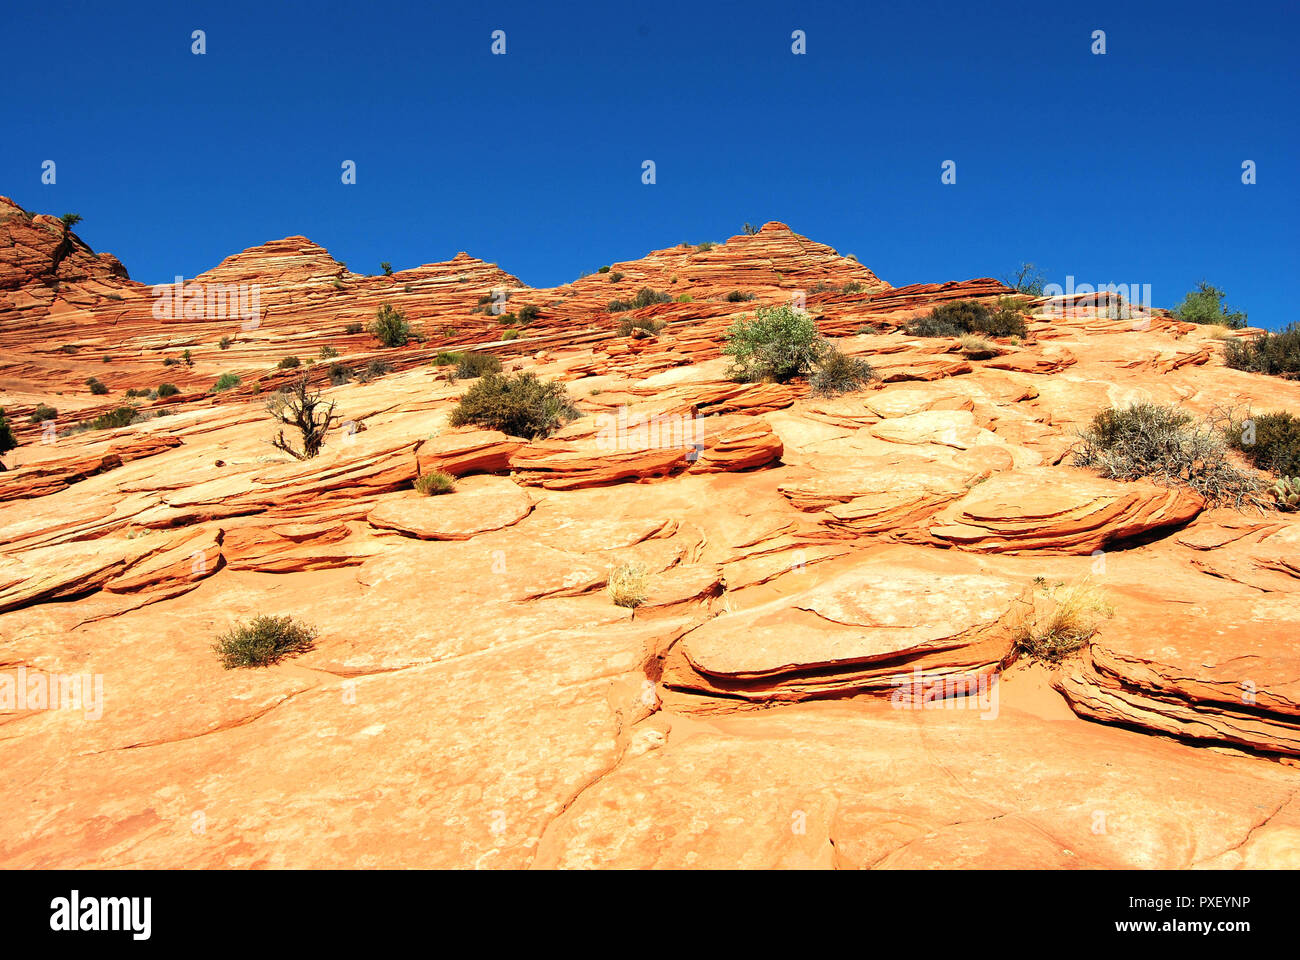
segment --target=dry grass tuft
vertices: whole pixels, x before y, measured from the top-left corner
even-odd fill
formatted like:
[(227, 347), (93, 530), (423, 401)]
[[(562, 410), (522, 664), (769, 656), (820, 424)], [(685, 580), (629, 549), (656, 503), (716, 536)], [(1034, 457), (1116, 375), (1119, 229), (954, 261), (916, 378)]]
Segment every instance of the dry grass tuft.
[(615, 605), (628, 608), (635, 608), (644, 603), (647, 598), (647, 574), (644, 567), (638, 563), (625, 562), (611, 568), (608, 579), (607, 590)]
[(1021, 623), (1016, 632), (1014, 648), (1016, 653), (1053, 666), (1080, 649), (1096, 634), (1102, 622), (1114, 615), (1114, 608), (1100, 588), (1086, 578), (1072, 585), (1057, 584), (1042, 591), (1041, 601), (1034, 604), (1034, 612)]

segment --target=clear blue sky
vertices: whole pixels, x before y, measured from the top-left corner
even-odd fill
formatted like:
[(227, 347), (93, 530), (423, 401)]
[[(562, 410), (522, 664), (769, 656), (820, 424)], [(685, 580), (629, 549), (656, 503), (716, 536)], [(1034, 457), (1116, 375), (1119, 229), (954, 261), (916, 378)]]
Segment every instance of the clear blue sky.
[[(1050, 282), (1152, 283), (1156, 306), (1171, 306), (1201, 277), (1222, 286), (1253, 323), (1275, 327), (1294, 319), (1292, 286), (1300, 272), (1298, 157), (1300, 2), (1155, 2), (656, 2), (636, 4), (239, 2), (111, 3), (7, 3), (0, 192), (39, 212), (83, 214), (79, 233), (96, 249), (116, 253), (136, 279), (151, 283), (194, 274), (249, 245), (305, 233), (360, 273), (445, 259), (462, 250), (499, 264), (532, 285), (554, 285), (607, 263), (684, 241), (723, 240), (749, 222), (777, 220), (859, 259), (893, 284), (1001, 275), (1024, 259), (1046, 268)], [(507, 31), (507, 55), (490, 55), (492, 30)], [(57, 161), (57, 185), (41, 185), (41, 162)], [(807, 55), (791, 54), (792, 30), (807, 31)], [(1258, 184), (1241, 184), (1241, 161), (1256, 161)], [(342, 161), (357, 162), (357, 185), (340, 183)], [(1089, 53), (1095, 29), (1106, 30), (1107, 55)], [(206, 30), (207, 54), (190, 53), (194, 29)], [(957, 163), (957, 184), (940, 184), (941, 163)], [(640, 183), (645, 159), (657, 163), (657, 184)]]

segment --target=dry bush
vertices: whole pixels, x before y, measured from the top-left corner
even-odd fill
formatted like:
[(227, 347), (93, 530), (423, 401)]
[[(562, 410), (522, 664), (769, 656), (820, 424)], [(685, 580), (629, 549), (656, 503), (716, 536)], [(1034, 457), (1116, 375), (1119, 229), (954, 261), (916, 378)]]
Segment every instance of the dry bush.
[(456, 478), (452, 475), (443, 471), (434, 471), (418, 477), (414, 483), (414, 489), (423, 496), (433, 496), (447, 494), (454, 491)]
[(1054, 665), (1081, 648), (1096, 634), (1102, 622), (1113, 615), (1114, 609), (1102, 590), (1085, 578), (1072, 586), (1058, 584), (1043, 591), (1043, 603), (1036, 603), (1033, 611), (1015, 630), (1014, 653)]
[(640, 563), (624, 562), (611, 568), (608, 578), (607, 590), (614, 604), (625, 608), (635, 608), (644, 603), (648, 596), (647, 587), (647, 574), (645, 569)]
[(276, 393), (267, 403), (268, 412), (280, 423), (298, 429), (302, 439), (302, 450), (295, 449), (285, 438), (283, 428), (279, 431), (276, 438), (270, 441), (273, 446), (300, 460), (310, 459), (319, 454), (327, 431), (338, 419), (334, 414), (334, 401), (322, 401), (319, 393), (310, 388), (306, 376), (300, 378), (285, 390)]

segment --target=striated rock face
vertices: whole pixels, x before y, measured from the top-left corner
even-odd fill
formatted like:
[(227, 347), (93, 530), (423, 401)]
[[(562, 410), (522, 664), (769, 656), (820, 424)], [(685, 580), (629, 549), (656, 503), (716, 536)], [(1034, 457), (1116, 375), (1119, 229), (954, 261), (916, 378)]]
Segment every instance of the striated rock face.
[[(1290, 867), (1300, 866), (1295, 764), (1300, 763), (1300, 517), (1211, 507), (1183, 488), (1109, 481), (1066, 464), (1076, 430), (1106, 405), (1146, 398), (1204, 416), (1223, 403), (1300, 411), (1300, 384), (1227, 370), (1207, 333), (1157, 313), (1119, 322), (1088, 301), (1067, 318), (1031, 317), (1026, 338), (968, 358), (955, 340), (908, 337), (905, 321), (945, 301), (1007, 293), (991, 278), (891, 287), (862, 265), (775, 222), (707, 249), (674, 246), (549, 289), (537, 289), (469, 254), (380, 277), (355, 274), (303, 236), (246, 249), (166, 295), (170, 314), (108, 254), (95, 254), (57, 222), (0, 199), (0, 401), (19, 439), (0, 480), (0, 866), (13, 867)], [(812, 396), (808, 383), (734, 384), (721, 351), (727, 326), (755, 308), (802, 298), (823, 334), (881, 374), (868, 388), (835, 397)], [(466, 386), (436, 354), (468, 348), (564, 385), (579, 414), (545, 439), (449, 423)], [(1085, 581), (1105, 592), (1114, 612), (1078, 652), (1050, 669), (1017, 655), (1017, 641), (1060, 586)], [(338, 416), (319, 457), (302, 463), (271, 447), (266, 396), (304, 373)], [(222, 670), (213, 639), (258, 614), (291, 615), (319, 629), (316, 648), (270, 668)], [(347, 326), (368, 323), (385, 302), (401, 308), (423, 338), (392, 349)], [(102, 682), (102, 699), (54, 704), (48, 692), (73, 675)], [(411, 485), (431, 470), (456, 475), (454, 493), (422, 498)], [(127, 404), (146, 415), (128, 427), (87, 429), (93, 419)], [(660, 321), (658, 333), (618, 336), (625, 316)], [(609, 310), (647, 286), (673, 301)], [(640, 577), (642, 603), (624, 608), (610, 595)], [(219, 288), (236, 306), (214, 315), (207, 294)], [(48, 424), (30, 416), (42, 402), (58, 409)], [(214, 393), (223, 372), (240, 383)]]

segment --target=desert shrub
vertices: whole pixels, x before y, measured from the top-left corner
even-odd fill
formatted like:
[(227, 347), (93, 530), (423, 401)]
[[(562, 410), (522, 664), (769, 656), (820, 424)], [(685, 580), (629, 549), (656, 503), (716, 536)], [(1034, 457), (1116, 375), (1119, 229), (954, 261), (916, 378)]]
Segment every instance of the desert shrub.
[[(16, 448), (18, 444), (11, 427), (6, 418), (4, 409), (0, 407), (0, 456)], [(3, 464), (0, 464), (0, 470), (4, 469)]]
[(338, 351), (331, 346), (327, 345), (323, 345), (320, 349), (319, 354), (319, 358), (323, 360), (337, 358), (339, 355)]
[(106, 395), (109, 391), (105, 385), (95, 377), (90, 377), (85, 382), (93, 395)]
[(344, 365), (339, 363), (332, 363), (328, 369), (327, 374), (333, 386), (340, 386), (347, 383), (352, 378), (352, 373), (351, 369)]
[(1233, 465), (1227, 457), (1227, 444), (1219, 433), (1179, 409), (1142, 401), (1126, 407), (1114, 407), (1099, 411), (1082, 434), (1072, 453), (1075, 465), (1095, 469), (1106, 478), (1125, 481), (1146, 478), (1167, 486), (1188, 485), (1211, 503), (1229, 503), (1238, 507), (1257, 503), (1261, 484), (1255, 477)]
[(210, 389), (210, 392), (222, 392), (233, 388), (237, 386), (241, 383), (241, 379), (236, 375), (232, 373), (224, 373), (219, 376)]
[(457, 356), (455, 376), (460, 379), (472, 379), (498, 373), (503, 369), (500, 360), (492, 354), (477, 352), (466, 352)]
[(392, 276), (393, 272), (392, 266), (390, 262), (385, 261), (380, 264), (382, 272), (386, 276)]
[(180, 360), (176, 358), (172, 357), (164, 358), (162, 362), (164, 366), (174, 366), (180, 364)]
[(295, 356), (286, 356), (279, 361), (277, 365), (277, 369), (285, 370), (286, 369), (295, 369), (301, 366), (301, 361), (299, 357)]
[(1235, 369), (1278, 376), (1288, 379), (1300, 379), (1300, 322), (1293, 322), (1278, 333), (1265, 333), (1249, 339), (1235, 338), (1224, 343), (1224, 357), (1227, 365)]
[(743, 302), (755, 300), (756, 295), (752, 293), (734, 290), (726, 294), (725, 299), (728, 302)]
[(456, 426), (472, 424), (530, 439), (545, 437), (569, 420), (579, 415), (562, 384), (557, 382), (545, 383), (530, 372), (509, 376), (493, 373), (482, 377), (462, 396), (451, 414), (451, 425)]
[(714, 248), (717, 245), (713, 242), (706, 241), (695, 246), (696, 252), (706, 252)]
[(169, 383), (162, 383), (157, 389), (157, 396), (161, 398), (165, 398), (176, 395), (180, 392), (176, 385)]
[(29, 420), (33, 424), (56, 419), (58, 415), (58, 410), (44, 403), (40, 403), (34, 410)]
[(812, 317), (787, 305), (776, 307), (759, 307), (752, 318), (744, 316), (728, 329), (722, 353), (733, 358), (730, 377), (741, 382), (766, 381), (783, 382), (810, 371), (826, 352), (826, 343), (819, 335)]
[(618, 323), (616, 330), (618, 336), (629, 336), (636, 330), (641, 330), (651, 335), (656, 335), (666, 326), (664, 321), (652, 318), (636, 318), (629, 316), (625, 316)]
[(230, 336), (222, 336), (219, 341), (219, 349), (224, 350), (229, 349), (232, 342)]
[(374, 336), (387, 348), (404, 346), (413, 336), (409, 323), (402, 312), (387, 303), (379, 308), (376, 318), (369, 326), (369, 332)]
[(345, 334), (354, 335), (364, 333), (364, 327), (362, 323), (358, 322), (351, 322), (345, 325), (344, 330)]
[(1300, 418), (1286, 412), (1269, 412), (1231, 423), (1225, 431), (1229, 444), (1240, 452), (1255, 467), (1285, 477), (1300, 475)]
[(759, 228), (748, 222), (743, 225), (743, 231), (745, 235), (754, 235), (758, 233)]
[(1222, 303), (1227, 294), (1202, 280), (1197, 286), (1197, 290), (1187, 293), (1183, 301), (1172, 313), (1180, 321), (1193, 323), (1222, 325), (1234, 329), (1245, 327), (1247, 315), (1243, 312), (1229, 311)]
[(394, 371), (394, 366), (389, 362), (380, 358), (371, 359), (356, 378), (363, 383), (368, 383), (377, 378), (385, 375)]
[(1013, 273), (1000, 278), (1004, 284), (1022, 294), (1037, 297), (1043, 296), (1045, 289), (1045, 276), (1031, 263), (1022, 263), (1017, 271)]
[(181, 353), (181, 361), (189, 366), (193, 366), (192, 350), (186, 349)]
[(529, 304), (521, 308), (517, 312), (517, 318), (520, 323), (526, 325), (531, 324), (538, 316), (540, 312), (537, 306)]
[(643, 604), (648, 597), (647, 576), (644, 566), (638, 563), (624, 562), (612, 567), (608, 574), (607, 591), (615, 605), (627, 608), (635, 608)]
[(611, 268), (607, 265), (599, 267), (597, 273), (609, 273)]
[(417, 477), (414, 483), (414, 489), (423, 496), (431, 496), (447, 494), (454, 491), (456, 479), (453, 475), (443, 471), (434, 471)]
[(73, 354), (77, 353), (79, 349), (76, 345), (70, 344), (65, 344), (60, 347), (60, 351), (66, 354)]
[(511, 325), (515, 323), (517, 319), (516, 315), (512, 312), (500, 314), (497, 321), (503, 325)]
[(612, 283), (616, 283), (622, 281), (626, 275), (621, 272), (611, 272), (609, 275), (609, 281)]
[(279, 430), (277, 436), (269, 442), (274, 447), (300, 460), (308, 460), (319, 454), (328, 430), (338, 418), (334, 414), (334, 402), (324, 402), (319, 393), (309, 387), (305, 374), (286, 389), (278, 390), (267, 403), (267, 409), (274, 419), (284, 426), (294, 427), (301, 437), (301, 449), (296, 448), (285, 438), (283, 428)]
[(1003, 298), (996, 310), (992, 310), (983, 303), (972, 300), (951, 301), (937, 306), (926, 315), (908, 321), (905, 328), (908, 335), (922, 337), (959, 337), (965, 334), (984, 334), (990, 336), (1025, 336), (1026, 329), (1022, 313), (1010, 298)]
[(675, 300), (675, 302), (680, 303), (689, 303), (693, 301), (693, 299), (691, 295), (687, 293), (681, 293)]
[(444, 366), (457, 364), (463, 356), (461, 352), (441, 351), (434, 358), (433, 363), (437, 366)]
[(1114, 609), (1103, 592), (1088, 580), (1069, 586), (1058, 584), (1043, 591), (1043, 602), (1034, 604), (1034, 613), (1026, 617), (1017, 627), (1014, 634), (1014, 651), (1039, 661), (1054, 665), (1081, 648), (1096, 634), (1102, 621), (1114, 615)]
[(249, 623), (237, 626), (214, 642), (213, 647), (224, 669), (269, 666), (287, 657), (311, 650), (319, 633), (316, 629), (297, 622), (291, 617), (256, 616)]
[(656, 291), (648, 287), (642, 287), (630, 301), (615, 300), (610, 302), (607, 310), (612, 313), (644, 308), (654, 304), (671, 302), (672, 298), (669, 294)]
[(345, 289), (345, 285), (342, 280), (343, 279), (336, 278), (332, 283), (333, 288), (337, 291), (342, 291)]
[(863, 283), (856, 281), (851, 281), (844, 284), (841, 288), (840, 292), (844, 294), (853, 294), (862, 292), (866, 289)]
[(829, 347), (818, 361), (809, 377), (809, 383), (813, 394), (817, 396), (835, 396), (856, 390), (864, 386), (876, 376), (875, 371), (867, 361), (845, 355), (834, 347)]
[(516, 329), (512, 329), (505, 331), (502, 335), (502, 340), (509, 341), (516, 339), (520, 336), (520, 330)]
[(125, 397), (129, 399), (140, 397), (147, 397), (149, 394), (149, 390), (141, 388), (142, 389), (130, 388), (125, 391)]
[(138, 412), (134, 407), (123, 405), (90, 421), (88, 428), (93, 430), (112, 429), (128, 426), (136, 420)]

